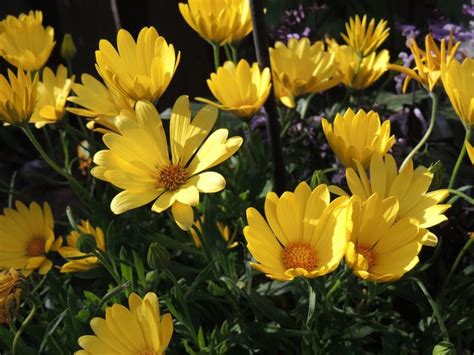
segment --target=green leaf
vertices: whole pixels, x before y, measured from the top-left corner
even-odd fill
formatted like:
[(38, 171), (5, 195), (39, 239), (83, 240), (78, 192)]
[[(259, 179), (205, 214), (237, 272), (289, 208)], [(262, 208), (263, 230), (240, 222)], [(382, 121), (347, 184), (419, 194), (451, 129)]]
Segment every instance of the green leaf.
[(48, 325), (45, 331), (45, 333), (39, 349), (39, 353), (41, 354), (46, 346), (48, 341), (48, 338), (53, 335), (58, 326), (59, 326), (68, 313), (70, 308), (66, 308), (66, 309), (54, 318)]
[(142, 288), (146, 288), (146, 279), (144, 265), (141, 257), (139, 256), (135, 250), (132, 251), (134, 262), (134, 264), (135, 270), (137, 274), (139, 283)]
[(266, 297), (262, 296), (253, 290), (251, 290), (249, 294), (249, 298), (253, 306), (257, 308), (267, 317), (283, 325), (287, 325), (292, 323), (288, 315), (284, 311), (279, 308), (275, 307), (275, 305)]
[(446, 341), (442, 341), (433, 348), (433, 350), (432, 354), (435, 355), (444, 355), (453, 354), (457, 353), (455, 351), (454, 345), (451, 343)]

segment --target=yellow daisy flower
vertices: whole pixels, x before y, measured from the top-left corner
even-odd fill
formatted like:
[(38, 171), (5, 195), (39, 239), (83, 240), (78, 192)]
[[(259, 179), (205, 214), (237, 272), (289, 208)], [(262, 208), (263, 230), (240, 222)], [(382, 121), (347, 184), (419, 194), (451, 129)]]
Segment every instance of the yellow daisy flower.
[(296, 277), (301, 276), (308, 278), (313, 278), (327, 274), (335, 270), (346, 252), (352, 224), (348, 197), (339, 198), (331, 202), (327, 185), (320, 185), (313, 190), (303, 181), (297, 187), (294, 192), (285, 192), (280, 198), (273, 192), (268, 193), (265, 202), (265, 211), (266, 221), (256, 209), (252, 208), (247, 209), (248, 226), (244, 227), (244, 235), (247, 241), (247, 247), (256, 261), (249, 264), (254, 268), (266, 274), (269, 278), (282, 281), (292, 280)]
[(393, 145), (395, 141), (395, 137), (390, 135), (390, 121), (386, 120), (381, 124), (378, 113), (371, 111), (367, 113), (361, 109), (355, 114), (349, 107), (343, 116), (338, 113), (335, 118), (334, 123), (330, 124), (324, 117), (322, 123), (323, 130), (330, 146), (342, 164), (347, 167), (356, 167), (355, 160), (358, 160), (367, 169), (372, 155), (376, 153), (386, 154)]
[(43, 16), (41, 11), (31, 11), (27, 14), (20, 14), (18, 18), (10, 15), (0, 22), (0, 55), (13, 66), (29, 71), (39, 70), (45, 65), (50, 55), (55, 44), (54, 37), (54, 29), (49, 26), (45, 28), (42, 24)]
[(132, 112), (125, 113), (130, 116), (118, 116), (115, 121), (120, 134), (108, 133), (102, 137), (108, 149), (95, 154), (94, 161), (98, 166), (94, 167), (91, 172), (95, 177), (107, 181), (124, 190), (112, 199), (111, 208), (114, 213), (119, 214), (146, 204), (156, 199), (151, 209), (159, 214), (170, 207), (174, 218), (180, 228), (188, 230), (194, 222), (192, 206), (199, 204), (199, 192), (208, 193), (218, 192), (225, 187), (225, 179), (219, 174), (207, 170), (225, 161), (237, 151), (242, 143), (242, 137), (228, 138), (228, 129), (220, 129), (214, 132), (206, 139), (215, 123), (218, 113), (216, 108), (207, 106), (200, 110), (192, 121), (188, 96), (181, 96), (176, 102), (172, 111), (170, 122), (171, 160), (169, 155), (166, 137), (160, 117), (156, 109), (150, 102), (140, 101), (136, 104), (134, 118)]
[(108, 40), (99, 41), (99, 48), (96, 52), (96, 67), (99, 73), (109, 87), (113, 87), (125, 96), (133, 100), (148, 100), (155, 103), (168, 86), (175, 72), (180, 59), (180, 52), (176, 55), (172, 44), (168, 44), (164, 38), (160, 36), (154, 27), (145, 27), (140, 31), (136, 43), (130, 33), (123, 29), (119, 30), (117, 37), (118, 52)]
[(474, 58), (465, 58), (461, 65), (457, 60), (452, 60), (449, 64), (441, 65), (441, 75), (443, 84), (446, 92), (456, 112), (460, 118), (467, 127), (474, 125)]
[(39, 82), (37, 88), (38, 94), (38, 100), (35, 111), (30, 119), (30, 123), (34, 123), (37, 129), (49, 124), (54, 123), (62, 119), (65, 113), (66, 100), (71, 90), (74, 80), (74, 76), (68, 79), (68, 72), (66, 66), (60, 65), (57, 69), (56, 74), (48, 67), (45, 68), (42, 73), (42, 81)]
[[(399, 173), (397, 170), (397, 165), (392, 155), (388, 154), (383, 158), (380, 154), (374, 154), (370, 161), (369, 176), (361, 165), (357, 162), (357, 170), (350, 168), (346, 170), (346, 177), (349, 188), (352, 194), (358, 196), (364, 200), (369, 198), (372, 194), (376, 193), (382, 198), (394, 196), (398, 199), (399, 204), (399, 208), (398, 212), (399, 218), (410, 218), (418, 220), (420, 228), (429, 228), (448, 219), (443, 213), (451, 206), (448, 204), (439, 204), (448, 197), (449, 193), (447, 189), (436, 190), (428, 192), (430, 186), (434, 175), (427, 168), (420, 166), (414, 169), (412, 159)], [(424, 242), (426, 245), (433, 246), (437, 245), (437, 238), (433, 233), (428, 233)]]
[(203, 38), (208, 41), (221, 46), (227, 44), (233, 43), (242, 39), (252, 31), (252, 24), (249, 1), (243, 0), (221, 0), (217, 1), (209, 0), (188, 0), (188, 4), (179, 3), (179, 9), (183, 17), (190, 27), (198, 33)]
[(77, 115), (85, 117), (90, 120), (87, 125), (88, 129), (93, 129), (101, 133), (114, 132), (118, 132), (115, 122), (115, 117), (119, 115), (122, 110), (133, 110), (134, 101), (127, 98), (114, 89), (106, 86), (89, 74), (84, 74), (81, 76), (82, 84), (76, 83), (73, 86), (73, 91), (78, 96), (70, 96), (67, 100), (83, 107), (81, 108), (67, 108), (68, 111)]
[(338, 64), (338, 70), (341, 76), (341, 80), (345, 87), (355, 90), (362, 90), (374, 84), (388, 69), (390, 57), (388, 50), (383, 50), (378, 53), (373, 52), (364, 57), (363, 57), (352, 47), (345, 45), (340, 45), (332, 39), (327, 39), (328, 50), (335, 55), (336, 60)]
[(238, 116), (245, 118), (250, 118), (261, 108), (267, 99), (271, 88), (271, 78), (269, 69), (260, 70), (258, 63), (253, 63), (251, 68), (247, 61), (242, 59), (237, 65), (231, 61), (224, 62), (224, 65), (218, 68), (216, 73), (211, 73), (211, 78), (207, 80), (208, 87), (219, 102), (217, 103), (211, 101), (204, 98), (197, 98), (198, 101), (204, 102), (217, 107), (223, 110), (232, 112)]
[(104, 234), (101, 228), (98, 227), (94, 228), (89, 221), (83, 220), (77, 226), (77, 230), (72, 230), (66, 238), (67, 246), (61, 246), (58, 250), (59, 254), (64, 258), (68, 260), (65, 264), (61, 266), (60, 272), (65, 273), (86, 271), (94, 268), (100, 265), (100, 263), (95, 256), (85, 257), (87, 254), (80, 252), (77, 246), (77, 242), (82, 233), (93, 236), (96, 242), (97, 248), (98, 249), (106, 252), (105, 239)]
[(32, 78), (30, 73), (25, 74), (22, 69), (18, 69), (17, 77), (12, 71), (8, 69), (8, 81), (4, 76), (0, 74), (0, 119), (9, 124), (20, 124), (29, 121), (35, 109), (37, 97), (37, 85), (38, 77), (36, 74), (32, 80)]
[(285, 105), (291, 108), (295, 107), (295, 97), (306, 94), (320, 92), (331, 88), (337, 85), (340, 81), (335, 55), (326, 51), (324, 43), (320, 41), (311, 44), (307, 38), (303, 38), (299, 40), (291, 38), (286, 45), (281, 42), (275, 42), (275, 48), (270, 48), (270, 55), (276, 96)]
[(470, 160), (473, 165), (474, 165), (474, 147), (466, 140), (465, 139), (465, 144), (466, 150), (468, 154)]
[(418, 221), (412, 218), (400, 218), (398, 214), (399, 206), (397, 199), (393, 196), (383, 200), (376, 192), (365, 201), (357, 197), (353, 201), (353, 228), (346, 255), (346, 262), (353, 270), (354, 274), (363, 279), (378, 282), (394, 281), (400, 278), (418, 263), (418, 255), (422, 247), (422, 242), (427, 231), (419, 228)]
[(352, 47), (360, 56), (365, 57), (376, 51), (379, 46), (388, 38), (389, 34), (390, 28), (387, 28), (387, 20), (382, 20), (378, 22), (377, 26), (375, 26), (375, 19), (371, 19), (367, 26), (367, 17), (365, 14), (362, 19), (357, 14), (354, 18), (350, 18), (348, 23), (345, 24), (347, 34), (341, 33), (342, 37), (348, 46)]
[(402, 66), (393, 64), (389, 64), (389, 69), (398, 71), (407, 75), (403, 85), (403, 92), (405, 92), (411, 79), (418, 81), (427, 91), (432, 92), (439, 80), (441, 75), (441, 68), (442, 66), (450, 63), (453, 59), (460, 44), (460, 42), (453, 44), (453, 40), (452, 33), (446, 47), (445, 39), (442, 39), (439, 48), (430, 32), (425, 38), (425, 51), (419, 48), (415, 40), (413, 38), (410, 44), (410, 50), (414, 58), (415, 63), (415, 67), (412, 69)]
[(136, 293), (131, 293), (129, 297), (129, 309), (117, 303), (106, 308), (105, 319), (97, 317), (92, 319), (90, 323), (92, 329), (96, 335), (91, 335), (81, 336), (78, 341), (80, 347), (83, 349), (74, 354), (79, 355), (131, 354), (141, 354), (160, 355), (164, 354), (172, 337), (173, 329), (173, 323), (171, 315), (168, 312), (161, 317), (159, 304), (157, 295), (149, 291), (142, 300)]
[(20, 274), (13, 268), (0, 271), (0, 324), (5, 324), (10, 325), (12, 318), (12, 314), (16, 308), (17, 311), (20, 305), (20, 301), (22, 289), (21, 290), (22, 279)]
[(31, 203), (29, 208), (17, 200), (16, 205), (16, 209), (8, 208), (4, 208), (4, 214), (0, 216), (0, 268), (12, 268), (19, 269), (26, 277), (37, 268), (41, 275), (48, 273), (53, 264), (46, 256), (50, 251), (56, 251), (62, 243), (61, 237), (55, 240), (53, 230), (54, 222), (51, 210), (48, 203), (44, 203), (43, 209), (35, 202)]

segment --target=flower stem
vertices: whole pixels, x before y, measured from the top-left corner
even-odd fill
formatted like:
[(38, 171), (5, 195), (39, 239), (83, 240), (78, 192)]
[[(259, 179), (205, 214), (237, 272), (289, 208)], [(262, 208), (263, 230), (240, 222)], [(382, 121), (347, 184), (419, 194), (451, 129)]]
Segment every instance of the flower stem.
[(466, 127), (466, 132), (465, 139), (463, 142), (461, 150), (453, 170), (450, 179), (449, 183), (448, 188), (451, 189), (453, 188), (456, 180), (457, 175), (466, 152), (466, 148), (465, 141), (469, 141), (471, 133), (471, 129), (470, 127)]
[(449, 341), (449, 335), (446, 327), (442, 317), (439, 311), (437, 304), (433, 299), (424, 285), (419, 279), (415, 278), (409, 278), (412, 280), (417, 284), (422, 292), (425, 296), (431, 307), (434, 315), (439, 326), (444, 339), (444, 341)]
[[(264, 105), (267, 115), (267, 128), (272, 158), (273, 177), (274, 189), (276, 193), (280, 194), (284, 192), (286, 184), (285, 169), (283, 158), (283, 154), (280, 136), (280, 124), (278, 118), (278, 114), (274, 90), (271, 90), (268, 98)], [(271, 62), (270, 62), (268, 38), (266, 29), (263, 0), (250, 0), (250, 4), (253, 27), (253, 34), (255, 50), (258, 62), (261, 68), (269, 68), (271, 73)]]
[(84, 188), (73, 176), (69, 174), (65, 171), (49, 157), (49, 156), (38, 141), (32, 131), (28, 123), (21, 126), (23, 131), (38, 152), (48, 165), (56, 172), (60, 175), (64, 177), (70, 184), (72, 189), (76, 194), (79, 198), (83, 200), (89, 198), (87, 191)]
[(215, 70), (216, 70), (216, 72), (220, 65), (220, 49), (219, 45), (215, 44), (212, 44), (213, 50), (213, 54)]
[(465, 244), (457, 256), (449, 272), (443, 285), (442, 290), (443, 291), (449, 283), (462, 258), (464, 255), (474, 242), (474, 239), (470, 238)]
[(428, 139), (435, 125), (438, 108), (439, 98), (439, 94), (434, 92), (430, 92), (430, 96), (432, 100), (432, 110), (429, 125), (423, 137), (407, 156), (401, 165), (400, 170), (402, 170), (405, 166), (415, 155), (426, 142)]
[(32, 308), (26, 319), (23, 322), (18, 330), (15, 334), (12, 345), (12, 353), (13, 355), (17, 355), (17, 346), (22, 334), (27, 326), (33, 318), (36, 312), (37, 308), (35, 304), (31, 300), (32, 306)]

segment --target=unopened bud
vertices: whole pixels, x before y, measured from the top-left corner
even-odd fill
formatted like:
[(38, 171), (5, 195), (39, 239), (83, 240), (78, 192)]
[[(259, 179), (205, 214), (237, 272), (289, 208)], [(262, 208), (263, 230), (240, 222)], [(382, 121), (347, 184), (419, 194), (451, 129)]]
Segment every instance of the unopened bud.
[(97, 248), (97, 244), (96, 240), (94, 236), (89, 234), (81, 234), (78, 239), (76, 245), (79, 251), (83, 253), (89, 254), (93, 252)]
[(73, 40), (72, 35), (68, 33), (66, 33), (63, 38), (63, 39), (60, 52), (62, 57), (65, 61), (70, 63), (73, 59), (75, 56), (77, 52), (76, 47)]
[(170, 255), (168, 251), (157, 242), (152, 242), (148, 250), (147, 257), (147, 261), (149, 266), (154, 269), (160, 269), (168, 267), (170, 260)]

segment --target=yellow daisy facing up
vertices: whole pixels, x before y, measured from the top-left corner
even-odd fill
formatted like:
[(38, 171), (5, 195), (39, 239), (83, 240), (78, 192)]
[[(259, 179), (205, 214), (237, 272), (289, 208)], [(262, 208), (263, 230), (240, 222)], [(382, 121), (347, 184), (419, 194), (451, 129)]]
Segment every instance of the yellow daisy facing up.
[(404, 274), (412, 269), (419, 262), (418, 255), (422, 247), (422, 242), (427, 231), (419, 228), (418, 221), (412, 218), (402, 218), (398, 215), (399, 207), (397, 199), (393, 196), (383, 200), (376, 192), (365, 201), (356, 196), (353, 200), (353, 228), (346, 255), (346, 262), (353, 270), (354, 274), (363, 279), (378, 282), (394, 281), (401, 278)]
[(74, 81), (74, 76), (68, 79), (68, 72), (66, 67), (61, 65), (57, 68), (56, 75), (51, 69), (47, 67), (42, 71), (42, 81), (39, 82), (37, 87), (38, 95), (38, 100), (35, 111), (29, 122), (34, 123), (37, 128), (41, 128), (47, 124), (55, 123), (63, 118), (66, 111), (65, 106)]
[(362, 90), (371, 86), (387, 71), (390, 59), (389, 50), (383, 50), (377, 53), (373, 52), (364, 57), (363, 57), (353, 48), (347, 45), (340, 45), (332, 39), (327, 39), (328, 50), (335, 55), (336, 60), (338, 64), (338, 72), (340, 73), (342, 83), (348, 88), (355, 90)]
[(349, 198), (345, 197), (337, 199), (331, 202), (327, 185), (320, 185), (313, 190), (303, 181), (297, 187), (294, 192), (285, 192), (280, 198), (273, 192), (268, 193), (265, 202), (265, 218), (254, 208), (247, 209), (247, 217), (248, 225), (244, 229), (244, 235), (247, 241), (247, 246), (256, 262), (250, 262), (252, 267), (266, 274), (269, 278), (282, 281), (288, 281), (300, 276), (308, 278), (313, 278), (327, 274), (335, 270), (346, 253), (347, 245), (352, 227)]
[(389, 35), (390, 28), (387, 28), (387, 20), (382, 20), (378, 22), (377, 26), (375, 26), (375, 19), (372, 18), (367, 25), (367, 17), (365, 14), (361, 19), (357, 14), (354, 18), (350, 18), (348, 23), (345, 24), (347, 34), (341, 33), (341, 35), (347, 45), (354, 49), (361, 57), (365, 57), (376, 51), (383, 43), (387, 39)]
[(4, 76), (0, 74), (0, 119), (9, 124), (18, 125), (29, 121), (36, 107), (37, 93), (37, 85), (38, 77), (37, 73), (33, 79), (29, 73), (25, 73), (22, 69), (18, 69), (17, 77), (11, 70), (8, 69), (8, 81)]
[(444, 88), (457, 114), (467, 128), (467, 129), (474, 124), (474, 58), (465, 58), (461, 65), (457, 60), (453, 60), (448, 64), (441, 65), (441, 75)]
[(97, 317), (92, 319), (90, 323), (92, 329), (95, 335), (91, 335), (81, 336), (78, 341), (79, 345), (83, 350), (77, 351), (76, 355), (135, 354), (141, 354), (160, 355), (164, 354), (173, 334), (173, 323), (171, 315), (168, 312), (161, 317), (158, 299), (156, 293), (148, 292), (142, 300), (136, 293), (131, 293), (129, 297), (129, 309), (117, 303), (106, 308), (105, 319)]
[(59, 254), (68, 261), (63, 265), (61, 267), (60, 272), (65, 273), (86, 271), (94, 268), (100, 265), (100, 263), (95, 256), (84, 257), (88, 254), (82, 253), (78, 248), (77, 243), (81, 234), (86, 234), (94, 237), (98, 249), (106, 252), (105, 239), (104, 234), (101, 228), (98, 227), (94, 228), (89, 221), (82, 220), (80, 224), (77, 225), (77, 230), (73, 230), (66, 238), (67, 246), (61, 246), (58, 250)]
[(361, 109), (355, 113), (349, 107), (343, 116), (338, 113), (335, 118), (334, 123), (330, 124), (327, 120), (323, 118), (322, 123), (323, 130), (326, 137), (331, 148), (337, 156), (341, 163), (347, 167), (356, 167), (355, 160), (359, 161), (364, 168), (368, 168), (372, 155), (376, 153), (386, 154), (393, 145), (395, 141), (395, 137), (390, 135), (390, 121), (386, 120), (381, 124), (378, 113), (371, 111), (367, 113)]
[(57, 251), (62, 242), (60, 237), (55, 240), (53, 230), (54, 222), (51, 210), (48, 203), (44, 203), (43, 209), (35, 202), (31, 203), (29, 208), (17, 200), (16, 205), (16, 209), (8, 208), (4, 208), (4, 214), (0, 216), (0, 268), (14, 268), (19, 270), (26, 276), (30, 275), (36, 268), (42, 276), (52, 269), (53, 263), (45, 256), (51, 251)]
[(136, 42), (128, 31), (123, 29), (119, 30), (117, 36), (117, 51), (109, 41), (103, 39), (99, 43), (99, 48), (96, 52), (96, 69), (108, 86), (113, 87), (125, 96), (133, 100), (148, 100), (155, 103), (168, 87), (175, 72), (180, 59), (180, 52), (176, 55), (175, 50), (172, 44), (168, 44), (164, 38), (160, 36), (154, 27), (144, 27), (140, 32)]
[(151, 103), (146, 101), (138, 101), (134, 112), (126, 113), (130, 116), (117, 116), (116, 123), (119, 133), (107, 133), (102, 137), (108, 149), (95, 153), (94, 162), (98, 165), (90, 171), (95, 177), (107, 181), (124, 190), (111, 201), (111, 208), (114, 213), (119, 214), (144, 205), (156, 199), (151, 209), (159, 214), (171, 207), (172, 214), (179, 227), (187, 231), (195, 221), (192, 206), (199, 204), (199, 193), (211, 193), (221, 191), (225, 186), (225, 181), (222, 175), (208, 170), (231, 157), (239, 148), (242, 143), (242, 137), (228, 138), (228, 129), (219, 129), (209, 135), (218, 115), (217, 109), (211, 106), (206, 106), (198, 112), (192, 121), (188, 96), (181, 96), (176, 102), (172, 110), (170, 121), (170, 154), (168, 149), (167, 140), (159, 113)]
[(324, 43), (320, 41), (311, 44), (307, 38), (303, 38), (299, 40), (291, 38), (286, 45), (281, 42), (275, 42), (275, 48), (270, 48), (270, 56), (276, 95), (281, 102), (288, 107), (292, 108), (296, 106), (295, 98), (301, 95), (323, 91), (331, 88), (337, 85), (340, 81), (335, 55), (326, 51)]
[(20, 14), (18, 18), (10, 15), (0, 22), (0, 55), (13, 66), (29, 71), (39, 70), (45, 65), (50, 55), (55, 44), (54, 37), (54, 29), (49, 26), (45, 28), (42, 24), (43, 16), (41, 11), (31, 11), (27, 14)]
[(207, 80), (208, 87), (219, 102), (217, 103), (211, 101), (203, 98), (197, 98), (198, 101), (204, 102), (217, 107), (222, 110), (229, 111), (243, 118), (251, 118), (263, 105), (267, 99), (271, 88), (271, 80), (270, 71), (267, 67), (261, 72), (258, 63), (253, 63), (251, 67), (247, 61), (242, 59), (237, 65), (231, 61), (224, 62), (224, 65), (218, 68), (216, 73), (212, 73), (210, 79)]
[[(418, 220), (420, 228), (428, 228), (436, 225), (448, 219), (443, 213), (451, 206), (448, 204), (440, 204), (449, 196), (449, 191), (445, 189), (436, 190), (428, 192), (430, 186), (434, 175), (427, 168), (420, 166), (414, 169), (412, 159), (399, 173), (397, 170), (397, 165), (392, 155), (388, 154), (383, 158), (380, 154), (374, 154), (370, 161), (369, 176), (366, 171), (359, 163), (356, 170), (350, 168), (346, 170), (346, 177), (349, 188), (352, 194), (358, 196), (364, 200), (368, 199), (372, 194), (377, 193), (381, 198), (392, 197), (397, 197), (399, 204), (398, 214), (400, 218), (410, 218)], [(435, 246), (437, 243), (437, 237), (431, 233), (424, 235), (427, 239), (422, 242), (429, 246)]]
[(392, 64), (389, 65), (389, 69), (398, 71), (407, 75), (406, 76), (403, 86), (403, 92), (405, 92), (411, 79), (415, 80), (421, 84), (427, 91), (431, 92), (433, 91), (441, 76), (441, 67), (448, 64), (453, 60), (460, 43), (460, 42), (453, 44), (453, 38), (452, 33), (446, 46), (445, 39), (441, 39), (440, 47), (437, 45), (431, 33), (425, 37), (425, 50), (420, 49), (413, 38), (410, 45), (410, 50), (414, 58), (415, 67), (412, 69), (398, 65)]
[(242, 39), (252, 31), (252, 24), (249, 1), (243, 0), (188, 0), (187, 4), (183, 3), (179, 3), (179, 9), (184, 19), (193, 30), (206, 40), (217, 45), (222, 45), (234, 43)]
[(134, 101), (127, 98), (113, 88), (109, 88), (92, 76), (88, 74), (81, 75), (82, 84), (76, 83), (73, 86), (73, 91), (78, 96), (70, 96), (67, 100), (83, 107), (81, 108), (67, 108), (68, 111), (80, 116), (85, 117), (90, 120), (87, 124), (87, 127), (101, 133), (114, 132), (118, 132), (115, 122), (115, 117), (119, 115), (122, 110), (133, 110)]

